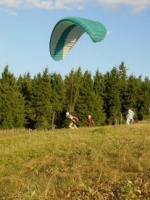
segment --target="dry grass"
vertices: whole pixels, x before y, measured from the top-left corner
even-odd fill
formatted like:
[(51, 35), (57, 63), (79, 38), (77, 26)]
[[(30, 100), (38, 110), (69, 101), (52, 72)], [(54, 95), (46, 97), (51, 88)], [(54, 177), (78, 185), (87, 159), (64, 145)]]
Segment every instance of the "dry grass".
[(65, 129), (41, 132), (28, 132), (24, 130), (17, 130), (0, 132), (0, 180), (0, 200), (50, 200), (63, 200), (67, 199), (74, 200), (104, 200), (149, 200), (150, 198), (150, 123), (145, 124), (137, 124), (129, 126), (124, 125), (116, 126), (110, 126), (90, 128), (82, 128), (75, 130)]

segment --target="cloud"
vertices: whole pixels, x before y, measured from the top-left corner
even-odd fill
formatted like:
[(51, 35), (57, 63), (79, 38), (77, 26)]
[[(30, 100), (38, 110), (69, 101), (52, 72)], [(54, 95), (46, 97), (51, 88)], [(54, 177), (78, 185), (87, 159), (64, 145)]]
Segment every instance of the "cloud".
[(9, 15), (14, 16), (18, 15), (17, 12), (16, 12), (12, 10), (8, 9), (4, 11)]
[(84, 0), (26, 0), (26, 6), (31, 7), (35, 7), (47, 9), (65, 9), (70, 10), (74, 8), (78, 9), (82, 8), (84, 4)]
[(111, 31), (109, 30), (107, 30), (107, 34), (105, 35), (109, 36), (111, 33)]
[(22, 1), (23, 0), (0, 0), (0, 6), (9, 7), (16, 7), (20, 6), (20, 5)]
[(148, 8), (150, 5), (150, 0), (97, 0), (97, 3), (108, 7), (108, 8), (112, 8), (112, 9), (116, 8), (120, 8), (122, 6), (126, 6), (132, 9), (133, 11), (138, 12), (143, 10), (144, 9)]
[(12, 8), (19, 7), (24, 8), (24, 7), (28, 8), (37, 7), (35, 8), (47, 9), (51, 10), (52, 9), (69, 9), (67, 10), (76, 9), (81, 9), (85, 8), (90, 5), (92, 6), (96, 4), (100, 6), (102, 6), (102, 5), (111, 9), (121, 8), (122, 6), (126, 6), (132, 9), (133, 11), (138, 12), (149, 7), (150, 5), (150, 0), (91, 0), (93, 1), (87, 0), (0, 0), (0, 6)]

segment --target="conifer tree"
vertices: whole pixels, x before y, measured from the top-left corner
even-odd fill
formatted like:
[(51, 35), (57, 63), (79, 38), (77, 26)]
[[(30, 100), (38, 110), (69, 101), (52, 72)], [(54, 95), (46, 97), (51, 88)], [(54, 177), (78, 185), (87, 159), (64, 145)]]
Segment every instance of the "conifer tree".
[(100, 98), (104, 99), (105, 95), (105, 82), (104, 75), (103, 75), (98, 71), (100, 70), (97, 70), (94, 77), (94, 84), (93, 88), (96, 94), (100, 96)]
[(22, 128), (25, 122), (24, 107), (25, 102), (23, 97), (21, 93), (20, 93), (17, 85), (16, 80), (13, 74), (9, 72), (8, 67), (9, 66), (6, 66), (3, 71), (2, 76), (0, 80), (0, 127), (4, 129), (17, 128)]
[(51, 79), (52, 95), (51, 101), (52, 105), (52, 110), (53, 114), (52, 123), (52, 128), (58, 127), (58, 128), (63, 126), (63, 123), (65, 119), (66, 102), (65, 91), (64, 82), (60, 74), (57, 74), (55, 73), (51, 75)]
[(137, 98), (138, 84), (137, 78), (133, 75), (130, 75), (128, 79), (127, 86), (128, 84), (128, 97), (127, 101), (128, 103), (128, 107), (132, 108), (132, 109), (136, 107)]
[(115, 67), (111, 70), (110, 74), (108, 71), (105, 77), (106, 90), (105, 91), (106, 95), (104, 105), (105, 110), (107, 117), (107, 122), (110, 124), (116, 124), (120, 123), (121, 115), (121, 109), (120, 92), (120, 83), (119, 74), (116, 67)]
[(95, 122), (95, 125), (99, 125), (104, 123), (105, 119), (105, 116), (102, 110), (102, 101), (100, 97), (94, 92), (93, 87), (93, 81), (90, 72), (86, 71), (83, 76), (81, 81), (79, 91), (79, 95), (75, 105), (75, 110), (77, 114), (78, 112), (78, 116), (80, 120), (81, 125), (86, 125), (87, 116), (90, 115), (92, 116)]
[(142, 114), (146, 116), (146, 118), (150, 119), (150, 79), (147, 77), (145, 77), (145, 79), (143, 83), (143, 90), (142, 88), (144, 95), (144, 107), (142, 111)]
[(143, 81), (142, 82), (142, 77), (140, 76), (137, 80), (137, 91), (136, 104), (136, 108), (137, 116), (138, 120), (142, 120), (144, 115), (144, 118), (149, 118), (150, 106), (150, 81), (147, 76), (146, 78), (145, 76), (145, 80)]
[(46, 68), (41, 76), (40, 72), (37, 76), (35, 76), (32, 83), (31, 100), (31, 113), (30, 115), (31, 119), (34, 123), (34, 128), (41, 129), (48, 129), (51, 127), (52, 117), (52, 105), (51, 100), (52, 96), (51, 79), (50, 75), (48, 73), (48, 69)]
[(143, 87), (142, 76), (140, 76), (135, 80), (136, 82), (136, 105), (135, 103), (136, 111), (137, 113), (141, 111), (143, 106), (144, 106), (144, 89), (143, 91), (144, 88)]
[(128, 98), (128, 90), (127, 81), (128, 79), (126, 66), (125, 66), (124, 62), (122, 62), (119, 67), (119, 71), (120, 87), (120, 96), (121, 108), (121, 112), (122, 120), (120, 120), (120, 123), (123, 123), (123, 116), (126, 121), (126, 116), (129, 105)]
[(80, 66), (77, 71), (71, 70), (70, 74), (67, 76), (65, 76), (65, 81), (64, 79), (66, 91), (66, 97), (67, 109), (69, 112), (74, 113), (74, 108), (77, 100), (79, 96), (79, 91), (80, 83), (82, 78), (82, 74)]
[(30, 119), (31, 107), (31, 93), (32, 85), (32, 81), (31, 77), (29, 73), (25, 74), (23, 77), (20, 75), (17, 81), (17, 82), (19, 89), (19, 90), (22, 94), (24, 98), (25, 102), (25, 126), (29, 128), (32, 128), (34, 125)]

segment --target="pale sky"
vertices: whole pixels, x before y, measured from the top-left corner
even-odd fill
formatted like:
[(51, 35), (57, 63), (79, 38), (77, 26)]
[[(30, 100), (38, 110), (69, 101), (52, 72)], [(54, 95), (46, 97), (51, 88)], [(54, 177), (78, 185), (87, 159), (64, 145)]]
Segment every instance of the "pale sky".
[[(137, 78), (141, 74), (143, 78), (147, 76), (150, 77), (150, 21), (150, 0), (79, 0), (0, 0), (0, 72), (2, 72), (5, 66), (8, 65), (10, 71), (17, 77), (24, 74), (29, 73), (33, 76), (43, 72), (47, 66), (50, 74), (54, 72), (59, 73), (63, 76), (67, 75), (72, 69), (76, 70), (80, 66), (82, 71), (89, 70), (94, 76), (97, 69), (102, 73), (109, 71), (115, 66), (119, 66), (122, 61), (124, 62), (128, 70), (128, 75), (134, 74)], [(49, 51), (49, 42), (52, 31), (56, 23), (63, 18), (68, 17), (69, 16), (76, 16), (98, 21), (102, 23), (107, 28), (107, 35), (103, 41), (98, 43), (93, 43), (86, 33), (81, 37), (77, 43), (65, 58), (61, 61), (54, 61), (51, 57)]]

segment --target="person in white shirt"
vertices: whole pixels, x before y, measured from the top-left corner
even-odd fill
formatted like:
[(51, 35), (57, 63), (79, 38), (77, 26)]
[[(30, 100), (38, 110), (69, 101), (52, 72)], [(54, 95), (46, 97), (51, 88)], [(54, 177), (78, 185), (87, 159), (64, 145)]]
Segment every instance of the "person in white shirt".
[(78, 129), (77, 124), (79, 121), (79, 120), (76, 116), (72, 115), (68, 112), (66, 113), (66, 117), (70, 119), (71, 121), (69, 125), (69, 128), (74, 129)]
[(128, 112), (126, 116), (127, 119), (126, 122), (128, 125), (131, 124), (135, 123), (134, 122), (134, 117), (135, 113), (130, 109), (128, 109)]

